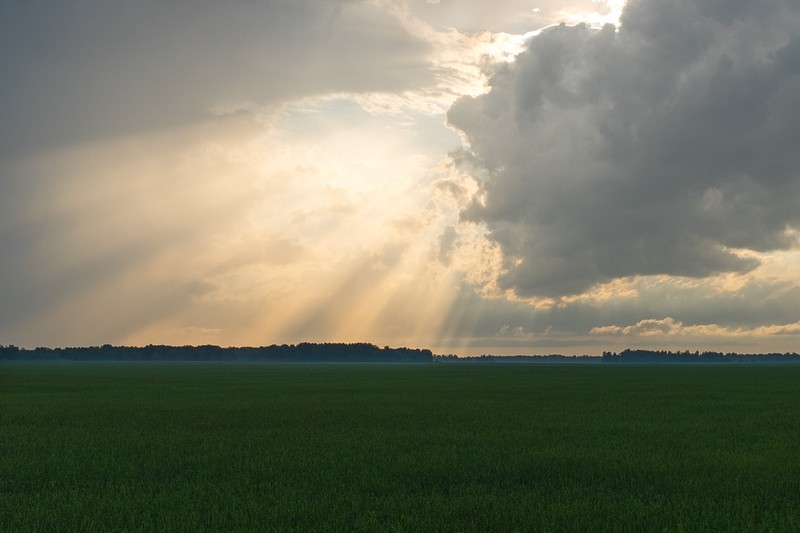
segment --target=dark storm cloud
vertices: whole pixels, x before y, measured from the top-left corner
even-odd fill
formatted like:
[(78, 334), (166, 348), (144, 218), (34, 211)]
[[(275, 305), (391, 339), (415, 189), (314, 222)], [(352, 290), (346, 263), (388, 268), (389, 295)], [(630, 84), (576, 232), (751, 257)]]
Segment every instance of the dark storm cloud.
[(489, 94), (459, 99), (448, 113), (448, 122), (465, 132), (482, 173), (483, 196), (462, 214), (467, 219), (487, 224), (489, 237), (500, 245), (507, 263), (499, 284), (523, 297), (579, 294), (596, 283), (627, 276), (661, 274), (702, 277), (724, 272), (746, 272), (758, 265), (755, 259), (738, 256), (730, 248), (764, 251), (790, 248), (794, 241), (787, 228), (800, 226), (800, 43), (800, 4), (784, 1), (763, 3), (689, 0), (641, 0), (628, 3), (618, 32), (610, 25), (597, 32), (584, 26), (553, 28), (532, 39), (526, 52), (493, 75)]
[(93, 2), (81, 0), (70, 2), (4, 2), (0, 8), (0, 64), (4, 76), (0, 91), (0, 157), (19, 152), (45, 149), (82, 141), (148, 131), (195, 122), (217, 107), (275, 104), (284, 100), (334, 91), (390, 91), (419, 86), (429, 80), (426, 45), (407, 33), (389, 14), (363, 3), (339, 0), (192, 2)]

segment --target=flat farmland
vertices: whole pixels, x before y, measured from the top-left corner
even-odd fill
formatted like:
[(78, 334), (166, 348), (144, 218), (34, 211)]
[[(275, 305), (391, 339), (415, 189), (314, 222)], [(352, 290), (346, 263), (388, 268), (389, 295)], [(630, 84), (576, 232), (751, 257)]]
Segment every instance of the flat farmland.
[(378, 364), (0, 363), (0, 529), (7, 531), (346, 531), (800, 531), (800, 367), (771, 365), (685, 366), (454, 364)]

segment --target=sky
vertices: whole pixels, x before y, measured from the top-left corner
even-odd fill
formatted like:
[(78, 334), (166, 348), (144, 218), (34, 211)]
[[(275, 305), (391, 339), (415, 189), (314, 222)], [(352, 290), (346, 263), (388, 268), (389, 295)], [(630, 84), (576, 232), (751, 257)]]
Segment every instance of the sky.
[(33, 0), (0, 4), (0, 344), (33, 347), (168, 344), (262, 345), (305, 342), (356, 342), (427, 348), (443, 354), (595, 354), (628, 348), (750, 352), (800, 352), (800, 4), (793, 0), (541, 0), (284, 0), (63, 2)]

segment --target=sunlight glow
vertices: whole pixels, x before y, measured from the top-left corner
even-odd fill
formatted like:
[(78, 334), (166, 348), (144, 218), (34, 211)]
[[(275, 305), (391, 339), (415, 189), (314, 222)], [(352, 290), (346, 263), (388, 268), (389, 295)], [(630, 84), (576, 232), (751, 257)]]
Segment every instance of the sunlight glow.
[(560, 11), (561, 20), (570, 25), (585, 23), (592, 27), (599, 28), (607, 24), (612, 24), (616, 26), (620, 25), (620, 19), (626, 0), (592, 0), (597, 7), (595, 11), (576, 11), (570, 8), (565, 8)]
[[(305, 342), (362, 342), (432, 348), (459, 353), (586, 353), (640, 341), (648, 346), (797, 349), (800, 282), (800, 251), (793, 152), (769, 135), (795, 129), (790, 71), (776, 68), (762, 81), (764, 57), (790, 65), (791, 39), (796, 8), (783, 1), (770, 19), (753, 17), (753, 29), (726, 26), (724, 9), (671, 2), (679, 28), (657, 23), (665, 5), (640, 3), (625, 24), (648, 23), (640, 32), (555, 31), (535, 38), (554, 25), (619, 26), (625, 0), (594, 0), (480, 3), (441, 1), (370, 0), (325, 4), (280, 2), (205, 10), (195, 18), (177, 7), (161, 28), (119, 16), (115, 7), (80, 14), (88, 21), (119, 24), (119, 42), (85, 24), (86, 38), (45, 31), (52, 24), (35, 9), (21, 10), (31, 25), (16, 36), (5, 110), (12, 119), (0, 139), (0, 210), (4, 311), (0, 343), (53, 345), (119, 343), (255, 345)], [(725, 186), (730, 167), (788, 169), (782, 179), (753, 177), (752, 191)], [(684, 130), (724, 140), (726, 126), (743, 127), (734, 137), (685, 160)], [(765, 147), (748, 166), (731, 157), (729, 147), (765, 135)], [(676, 253), (636, 266), (636, 250), (670, 252)], [(652, 76), (662, 68), (681, 85), (675, 92)], [(514, 266), (547, 265), (552, 255), (552, 277)], [(687, 20), (720, 9), (710, 27)], [(675, 192), (668, 205), (648, 179), (661, 180), (658, 185)], [(727, 116), (726, 109), (748, 109), (757, 120)], [(706, 244), (732, 263), (703, 259)], [(622, 216), (629, 205), (641, 210), (629, 219), (653, 224), (637, 224)], [(668, 218), (696, 212), (703, 223)], [(25, 47), (30, 35), (43, 36), (42, 47)], [(716, 156), (725, 172), (706, 172)], [(699, 241), (690, 240), (697, 228), (710, 228)], [(148, 48), (150, 31), (163, 56)], [(741, 78), (760, 82), (737, 91)], [(200, 35), (203, 28), (220, 28), (219, 35)], [(725, 80), (729, 95), (711, 90)], [(643, 163), (628, 160), (630, 145)], [(744, 22), (761, 10), (745, 10)]]

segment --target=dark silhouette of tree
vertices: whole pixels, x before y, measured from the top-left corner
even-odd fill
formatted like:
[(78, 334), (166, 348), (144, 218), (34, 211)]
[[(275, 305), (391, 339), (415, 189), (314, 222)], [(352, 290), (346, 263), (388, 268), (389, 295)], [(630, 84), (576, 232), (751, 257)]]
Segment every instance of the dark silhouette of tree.
[(274, 345), (258, 347), (236, 347), (224, 348), (213, 345), (189, 346), (148, 345), (143, 347), (114, 346), (107, 344), (102, 346), (55, 348), (38, 347), (32, 350), (21, 349), (14, 346), (5, 347), (0, 345), (0, 360), (25, 360), (30, 361), (49, 360), (98, 361), (212, 361), (315, 362), (357, 362), (361, 363), (384, 362), (431, 362), (434, 358), (432, 352), (426, 349), (394, 348), (385, 347), (381, 349), (374, 345), (365, 343), (346, 344), (342, 343), (301, 343), (297, 345)]
[(800, 363), (800, 355), (796, 353), (789, 353), (745, 354), (713, 352), (709, 351), (703, 352), (696, 351), (692, 354), (688, 349), (682, 352), (639, 350), (626, 349), (618, 354), (613, 354), (609, 352), (604, 352), (602, 358), (603, 363), (695, 363), (718, 364), (755, 363)]
[(183, 361), (283, 362), (330, 363), (336, 362), (363, 363), (428, 363), (432, 362), (463, 363), (495, 363), (500, 364), (523, 363), (591, 364), (602, 363), (620, 364), (625, 363), (648, 364), (681, 363), (733, 364), (750, 363), (800, 363), (800, 355), (795, 353), (744, 354), (715, 352), (661, 351), (626, 349), (619, 353), (604, 351), (601, 357), (585, 355), (579, 356), (567, 356), (556, 354), (537, 356), (526, 355), (506, 356), (484, 355), (476, 357), (460, 357), (453, 355), (434, 355), (427, 349), (378, 347), (368, 343), (301, 343), (296, 345), (273, 345), (257, 347), (231, 347), (225, 348), (214, 345), (188, 346), (150, 345), (138, 347), (104, 345), (100, 346), (56, 348), (40, 347), (30, 350), (11, 345), (6, 346), (0, 345), (0, 361), (34, 361), (55, 360), (78, 361)]

